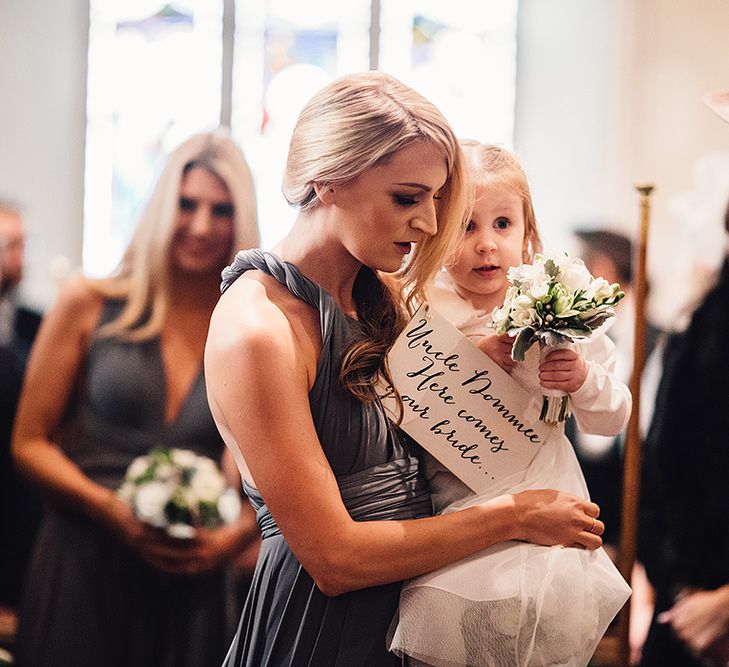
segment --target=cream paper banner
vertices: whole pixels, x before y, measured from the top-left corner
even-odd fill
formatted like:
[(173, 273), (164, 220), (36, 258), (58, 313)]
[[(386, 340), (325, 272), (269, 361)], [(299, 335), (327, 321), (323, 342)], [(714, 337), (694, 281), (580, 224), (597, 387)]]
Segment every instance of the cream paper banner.
[[(553, 427), (539, 420), (527, 422), (523, 416), (532, 398), (518, 383), (428, 304), (422, 304), (395, 343), (389, 354), (389, 363), (395, 386), (401, 395), (404, 406), (401, 427), (413, 438), (476, 493), (487, 491), (492, 484), (527, 467)], [(396, 403), (390, 391), (382, 400), (392, 417), (397, 415)]]

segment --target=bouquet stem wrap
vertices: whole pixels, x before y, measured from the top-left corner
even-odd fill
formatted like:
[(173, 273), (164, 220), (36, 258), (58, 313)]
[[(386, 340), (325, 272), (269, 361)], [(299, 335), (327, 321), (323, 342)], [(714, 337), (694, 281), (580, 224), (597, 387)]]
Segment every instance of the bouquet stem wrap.
[[(568, 394), (562, 390), (543, 388), (543, 399), (540, 414), (540, 420), (550, 424), (556, 424), (564, 421), (572, 414), (570, 398)], [(540, 359), (542, 360), (551, 352), (558, 349), (573, 349), (574, 345), (570, 343), (565, 343), (554, 346), (547, 345), (540, 342)]]

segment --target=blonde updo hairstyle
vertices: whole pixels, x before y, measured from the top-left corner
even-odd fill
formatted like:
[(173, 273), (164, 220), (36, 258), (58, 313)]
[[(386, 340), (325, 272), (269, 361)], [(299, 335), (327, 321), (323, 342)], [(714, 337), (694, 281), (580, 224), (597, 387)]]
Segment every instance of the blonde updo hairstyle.
[(537, 227), (530, 188), (525, 171), (520, 158), (513, 152), (500, 145), (494, 144), (483, 144), (476, 141), (464, 140), (461, 144), (468, 170), (471, 205), (475, 202), (476, 188), (481, 187), (489, 188), (497, 186), (505, 187), (521, 199), (525, 223), (525, 235), (526, 247), (523, 258), (525, 262), (533, 261), (534, 255), (542, 250), (542, 241)]
[(196, 167), (204, 169), (222, 181), (228, 188), (234, 208), (234, 236), (230, 254), (230, 261), (237, 250), (259, 246), (259, 233), (256, 217), (256, 203), (252, 175), (241, 150), (224, 128), (194, 135), (179, 146), (170, 154), (147, 203), (131, 241), (118, 267), (111, 277), (99, 282), (97, 288), (107, 297), (124, 298), (126, 302), (118, 318), (102, 327), (99, 335), (134, 341), (147, 340), (159, 334), (168, 311), (170, 290), (174, 288), (171, 272), (171, 245), (178, 220), (181, 184), (185, 174)]
[(353, 180), (371, 168), (386, 164), (394, 154), (415, 142), (430, 141), (440, 150), (447, 169), (447, 180), (435, 202), (438, 225), (438, 232), (419, 241), (409, 262), (396, 276), (397, 291), (392, 292), (377, 273), (368, 267), (361, 268), (355, 282), (354, 295), (358, 316), (365, 330), (365, 338), (355, 344), (345, 353), (341, 375), (343, 383), (354, 395), (363, 400), (370, 400), (380, 376), (390, 379), (386, 358), (387, 353), (418, 303), (424, 300), (426, 291), (446, 257), (452, 252), (463, 230), (467, 205), (463, 155), (454, 133), (440, 111), (428, 100), (390, 75), (379, 72), (369, 72), (341, 77), (317, 93), (302, 110), (292, 135), (283, 182), (283, 192), (288, 202), (302, 211), (310, 211), (320, 204), (314, 185), (340, 184)]

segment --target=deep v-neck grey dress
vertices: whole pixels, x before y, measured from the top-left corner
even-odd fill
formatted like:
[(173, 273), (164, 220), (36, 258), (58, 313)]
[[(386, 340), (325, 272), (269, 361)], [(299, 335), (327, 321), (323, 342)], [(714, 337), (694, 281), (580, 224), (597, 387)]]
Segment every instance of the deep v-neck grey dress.
[[(385, 635), (398, 603), (400, 583), (368, 588), (333, 597), (323, 595), (292, 553), (262, 498), (254, 488), (246, 485), (246, 491), (256, 511), (263, 539), (256, 569), (237, 633), (225, 662), (225, 667), (331, 666), (354, 667), (399, 664), (399, 660), (385, 649)], [(328, 292), (301, 274), (297, 267), (259, 249), (239, 252), (234, 264), (223, 272), (223, 291), (247, 270), (258, 269), (276, 278), (295, 295), (319, 311), (322, 339), (322, 349), (315, 382), (309, 394), (309, 402), (319, 440), (337, 479), (343, 500), (351, 516), (357, 520), (385, 520), (417, 518), (430, 515), (431, 507), (427, 488), (418, 468), (418, 462), (404, 446), (399, 433), (387, 419), (379, 402), (364, 404), (342, 388), (338, 379), (341, 355), (355, 337), (362, 335), (359, 324), (344, 314)]]
[[(218, 667), (224, 657), (235, 622), (227, 624), (229, 597), (222, 571), (190, 578), (163, 574), (148, 566), (109, 532), (78, 513), (50, 506), (41, 526), (28, 573), (21, 605), (17, 664), (32, 667), (68, 665), (78, 667)], [(137, 344), (96, 337), (90, 347), (78, 397), (73, 400), (70, 435), (65, 452), (88, 477), (108, 488), (118, 487), (131, 460), (159, 445), (189, 449), (219, 461), (224, 447), (209, 410), (202, 369), (198, 374), (174, 421), (165, 423), (166, 391), (165, 372), (158, 338)], [(100, 324), (115, 318), (123, 304), (118, 301), (106, 302)]]

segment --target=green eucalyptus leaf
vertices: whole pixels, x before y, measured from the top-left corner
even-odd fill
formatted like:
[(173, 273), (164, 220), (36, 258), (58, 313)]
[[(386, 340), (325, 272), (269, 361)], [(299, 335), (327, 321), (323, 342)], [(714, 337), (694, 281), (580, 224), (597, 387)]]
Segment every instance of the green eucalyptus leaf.
[(591, 334), (591, 330), (586, 328), (574, 328), (568, 327), (563, 329), (560, 329), (559, 334), (568, 337), (572, 339), (583, 339), (589, 337)]
[(545, 330), (537, 332), (536, 336), (546, 345), (550, 347), (555, 347), (567, 342), (570, 342), (570, 338), (552, 330)]
[(592, 330), (594, 330), (601, 326), (607, 320), (614, 316), (614, 312), (602, 312), (597, 314), (593, 317), (588, 320), (584, 321), (585, 326), (588, 326)]
[(544, 267), (545, 271), (551, 278), (555, 278), (559, 273), (559, 269), (555, 263), (551, 258), (545, 261)]
[(514, 361), (524, 361), (526, 351), (527, 351), (536, 340), (535, 335), (535, 329), (531, 327), (523, 327), (516, 335), (512, 348), (511, 356)]

